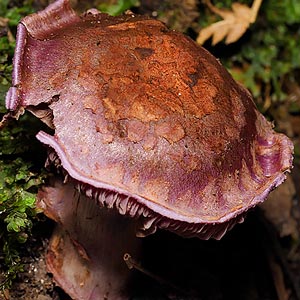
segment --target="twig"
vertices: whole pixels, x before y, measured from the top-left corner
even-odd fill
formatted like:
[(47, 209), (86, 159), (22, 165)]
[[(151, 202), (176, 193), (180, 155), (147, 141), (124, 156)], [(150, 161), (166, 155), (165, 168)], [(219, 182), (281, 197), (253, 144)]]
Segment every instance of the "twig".
[(182, 294), (190, 296), (192, 294), (175, 285), (169, 281), (149, 271), (144, 268), (137, 262), (133, 259), (129, 253), (125, 253), (123, 257), (124, 260), (126, 264), (129, 269), (133, 269), (133, 268), (139, 271), (149, 277), (153, 279), (163, 285), (171, 287), (174, 290)]

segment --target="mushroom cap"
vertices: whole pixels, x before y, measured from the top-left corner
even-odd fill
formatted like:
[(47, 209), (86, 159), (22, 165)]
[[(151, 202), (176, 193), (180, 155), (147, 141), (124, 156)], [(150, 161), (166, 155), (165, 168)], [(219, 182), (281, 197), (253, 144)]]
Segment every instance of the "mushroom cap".
[[(53, 148), (59, 157), (63, 168), (80, 183), (85, 193), (99, 200), (103, 204), (116, 207), (121, 213), (146, 219), (142, 229), (154, 231), (157, 226), (193, 236), (219, 238), (234, 223), (242, 220), (243, 213), (265, 199), (268, 193), (285, 179), (285, 172), (291, 170), (293, 145), (286, 136), (274, 132), (271, 124), (258, 112), (249, 92), (236, 82), (217, 59), (185, 35), (169, 29), (162, 23), (147, 17), (130, 14), (114, 17), (91, 10), (80, 16), (73, 11), (66, 0), (59, 0), (43, 11), (24, 18), (19, 25), (14, 63), (13, 82), (6, 99), (7, 108), (13, 110), (24, 107), (37, 113), (51, 110), (54, 136), (41, 132), (37, 136), (39, 140)], [(212, 225), (218, 225), (211, 230)], [(110, 197), (103, 197), (105, 193)]]

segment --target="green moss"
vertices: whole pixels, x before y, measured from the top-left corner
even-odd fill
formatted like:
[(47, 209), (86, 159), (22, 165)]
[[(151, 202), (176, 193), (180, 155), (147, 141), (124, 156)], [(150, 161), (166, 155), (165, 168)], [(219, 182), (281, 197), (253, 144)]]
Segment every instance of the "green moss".
[(133, 7), (138, 5), (138, 1), (136, 0), (118, 0), (116, 4), (110, 5), (104, 3), (99, 5), (98, 9), (103, 12), (107, 13), (113, 16), (115, 16), (123, 13), (127, 10)]
[[(35, 159), (39, 157), (36, 153), (38, 150), (34, 141), (34, 135), (41, 124), (37, 125), (36, 120), (25, 115), (18, 122), (12, 121), (4, 128), (0, 130), (0, 247), (1, 267), (4, 272), (5, 280), (0, 283), (0, 288), (9, 288), (17, 274), (23, 270), (23, 266), (20, 253), (21, 245), (25, 243), (30, 234), (33, 221), (36, 214), (35, 201), (35, 197), (39, 186), (43, 181), (45, 176), (42, 173), (42, 168), (37, 166)], [(2, 0), (0, 3), (0, 15), (2, 22), (0, 41), (0, 120), (6, 111), (5, 106), (5, 95), (11, 84), (12, 61), (15, 45), (14, 36), (16, 32), (16, 25), (22, 17), (32, 12), (32, 1), (26, 1), (20, 2), (21, 7), (13, 6), (12, 1)]]
[(0, 250), (1, 255), (4, 259), (4, 267), (6, 280), (0, 284), (0, 287), (5, 288), (9, 287), (16, 275), (16, 272), (20, 272), (22, 268), (22, 264), (19, 252), (20, 250), (20, 244), (25, 243), (30, 232), (34, 218), (36, 214), (35, 199), (37, 188), (42, 184), (45, 177), (41, 171), (33, 167), (33, 163), (25, 159), (27, 147), (19, 148), (23, 143), (21, 141), (24, 137), (18, 132), (16, 137), (13, 133), (12, 138), (10, 142), (7, 138), (11, 132), (8, 128), (0, 132), (0, 143), (2, 152), (0, 155), (0, 245), (3, 247)]

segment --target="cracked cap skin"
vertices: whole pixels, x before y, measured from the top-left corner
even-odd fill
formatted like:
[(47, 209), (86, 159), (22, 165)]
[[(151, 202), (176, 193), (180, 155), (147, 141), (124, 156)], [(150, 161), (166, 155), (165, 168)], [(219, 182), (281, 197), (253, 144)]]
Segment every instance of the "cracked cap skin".
[(110, 205), (124, 214), (144, 220), (140, 230), (146, 234), (154, 232), (158, 226), (184, 235), (204, 238), (219, 238), (237, 222), (241, 222), (246, 211), (264, 200), (270, 191), (283, 182), (292, 165), (293, 144), (286, 136), (273, 131), (272, 126), (258, 111), (249, 92), (236, 82), (217, 59), (189, 38), (180, 33), (169, 29), (160, 21), (130, 13), (117, 17), (108, 16), (93, 9), (78, 17), (66, 0), (58, 0), (43, 11), (24, 18), (18, 26), (17, 42), (14, 60), (13, 83), (6, 97), (6, 107), (16, 112), (22, 108), (28, 109), (54, 128), (54, 136), (41, 131), (36, 137), (52, 148), (58, 156), (64, 169), (82, 186), (85, 193), (97, 199), (97, 191), (106, 191), (116, 196)]

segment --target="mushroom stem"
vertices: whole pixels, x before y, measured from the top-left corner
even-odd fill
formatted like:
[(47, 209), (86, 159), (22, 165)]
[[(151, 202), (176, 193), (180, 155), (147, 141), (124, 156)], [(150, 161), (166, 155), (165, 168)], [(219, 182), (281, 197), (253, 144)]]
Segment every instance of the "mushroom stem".
[(123, 260), (124, 253), (129, 252), (139, 257), (140, 240), (135, 235), (135, 223), (112, 210), (100, 206), (94, 201), (80, 194), (76, 191), (72, 182), (65, 184), (56, 181), (54, 186), (44, 188), (38, 195), (38, 204), (50, 218), (54, 219), (58, 224), (56, 229), (51, 239), (47, 256), (47, 265), (54, 278), (58, 283), (72, 298), (77, 300), (116, 299), (128, 299), (130, 278), (134, 272), (129, 270)]

